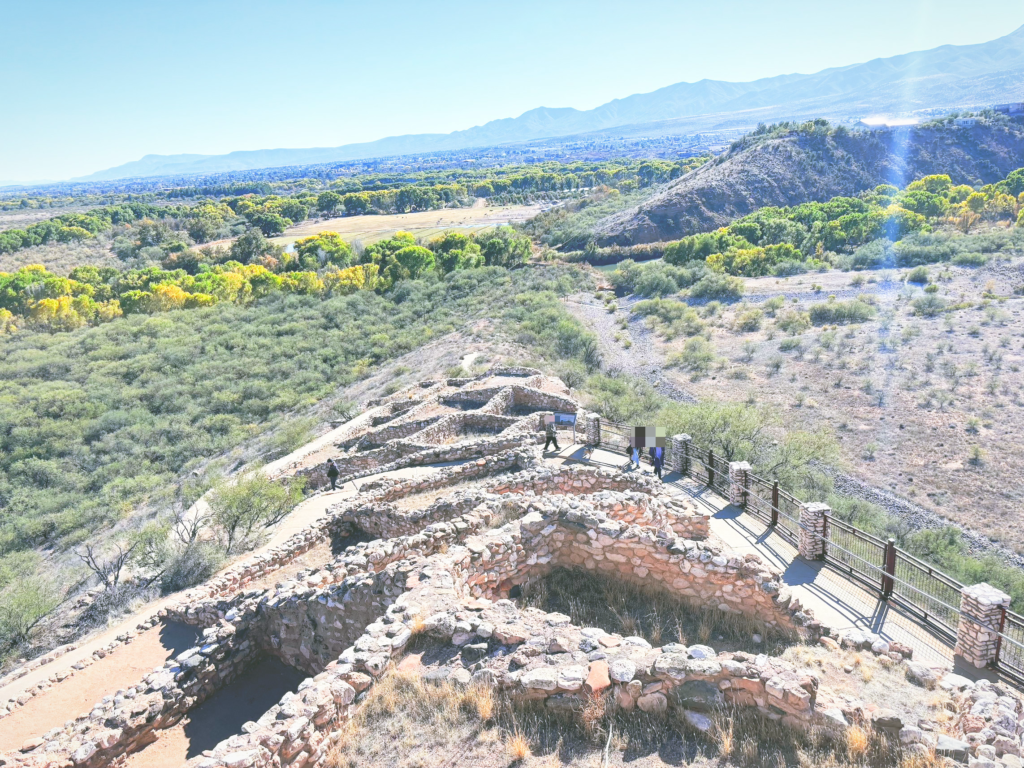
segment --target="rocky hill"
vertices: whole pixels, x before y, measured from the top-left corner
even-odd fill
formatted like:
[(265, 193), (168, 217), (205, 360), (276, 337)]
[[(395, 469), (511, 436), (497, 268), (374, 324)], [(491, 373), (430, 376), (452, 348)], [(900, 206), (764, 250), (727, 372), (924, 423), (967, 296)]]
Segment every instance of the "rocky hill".
[(595, 232), (600, 245), (626, 245), (667, 240), (718, 228), (761, 207), (793, 205), (840, 195), (852, 195), (883, 183), (902, 185), (922, 175), (948, 173), (956, 183), (978, 184), (993, 183), (1024, 164), (1024, 124), (1018, 121), (997, 121), (962, 128), (946, 124), (876, 131), (832, 130), (819, 125), (814, 128), (747, 136), (723, 156), (666, 185), (664, 189), (637, 206), (608, 217), (597, 224)]

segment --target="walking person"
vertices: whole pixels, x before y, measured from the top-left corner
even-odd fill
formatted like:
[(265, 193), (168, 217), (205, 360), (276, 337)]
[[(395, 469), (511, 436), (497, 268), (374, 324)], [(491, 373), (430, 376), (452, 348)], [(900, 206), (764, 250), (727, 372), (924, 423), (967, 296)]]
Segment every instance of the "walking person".
[(662, 479), (662, 470), (664, 458), (663, 448), (658, 447), (653, 450), (653, 456), (652, 461), (654, 468), (654, 472), (659, 479)]
[(640, 455), (638, 446), (633, 446), (631, 456), (631, 468), (640, 469)]
[(329, 459), (327, 463), (327, 469), (326, 473), (331, 485), (331, 491), (335, 491), (337, 479), (339, 476), (340, 472), (336, 464), (333, 459)]
[(557, 435), (554, 421), (550, 421), (545, 424), (545, 432), (546, 438), (544, 447), (544, 451), (547, 452), (549, 448), (549, 445), (553, 443), (556, 451), (560, 451), (560, 447), (557, 441)]

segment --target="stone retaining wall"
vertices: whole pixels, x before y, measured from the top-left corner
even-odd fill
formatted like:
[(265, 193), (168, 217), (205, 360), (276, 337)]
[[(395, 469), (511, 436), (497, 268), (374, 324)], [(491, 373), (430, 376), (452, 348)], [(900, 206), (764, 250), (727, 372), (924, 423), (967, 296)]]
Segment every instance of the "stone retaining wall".
[[(172, 607), (172, 612), (190, 623), (200, 623), (189, 618), (188, 607), (207, 600), (216, 600), (235, 595), (253, 581), (260, 579), (278, 570), (327, 539), (349, 512), (376, 503), (385, 503), (411, 495), (458, 485), (485, 477), (496, 475), (524, 466), (529, 467), (537, 459), (529, 451), (506, 451), (463, 465), (439, 469), (427, 476), (414, 480), (399, 480), (385, 479), (373, 484), (369, 483), (363, 486), (363, 493), (359, 498), (343, 502), (330, 508), (327, 513), (277, 547), (253, 556), (217, 574), (202, 585), (183, 593), (178, 607)], [(390, 537), (413, 531), (399, 523), (400, 515), (394, 517), (395, 529), (389, 531), (379, 524), (376, 529), (377, 535)], [(441, 518), (443, 503), (432, 515), (435, 522)], [(451, 507), (453, 513), (462, 514), (462, 510)]]
[(600, 573), (642, 585), (655, 586), (682, 598), (716, 606), (726, 612), (743, 614), (785, 631), (807, 626), (813, 635), (821, 626), (801, 610), (801, 606), (781, 584), (781, 575), (764, 564), (757, 555), (729, 556), (708, 545), (680, 538), (660, 538), (655, 530), (610, 519), (605, 513), (578, 500), (539, 497), (528, 506), (528, 515), (491, 535), (468, 538), (456, 572), (469, 597), (495, 599), (506, 597), (513, 587), (522, 585), (558, 567), (579, 568)]
[(27, 744), (20, 755), (6, 755), (1, 765), (40, 768), (44, 766), (73, 765), (77, 768), (99, 768), (109, 765), (115, 758), (138, 750), (157, 738), (156, 731), (174, 726), (185, 713), (242, 672), (258, 653), (258, 648), (244, 627), (224, 625), (204, 631), (204, 644), (184, 652), (157, 670), (144, 676), (137, 685), (104, 698), (89, 713), (79, 716), (64, 726), (52, 729), (41, 737), (36, 745)]

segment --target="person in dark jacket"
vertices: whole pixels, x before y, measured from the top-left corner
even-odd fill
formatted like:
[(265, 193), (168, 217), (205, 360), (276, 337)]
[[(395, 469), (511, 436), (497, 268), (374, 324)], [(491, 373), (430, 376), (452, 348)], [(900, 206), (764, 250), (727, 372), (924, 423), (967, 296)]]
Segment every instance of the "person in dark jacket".
[(553, 443), (556, 451), (561, 451), (557, 441), (557, 435), (555, 425), (553, 421), (552, 421), (545, 424), (545, 431), (546, 439), (544, 447), (545, 453), (548, 449), (550, 444)]
[(659, 479), (662, 479), (662, 470), (664, 458), (664, 451), (661, 447), (653, 449), (653, 454), (652, 461), (654, 468), (654, 472)]
[(336, 483), (340, 473), (338, 468), (333, 459), (329, 459), (327, 463), (327, 469), (326, 473), (331, 485), (331, 489), (332, 491), (336, 490)]

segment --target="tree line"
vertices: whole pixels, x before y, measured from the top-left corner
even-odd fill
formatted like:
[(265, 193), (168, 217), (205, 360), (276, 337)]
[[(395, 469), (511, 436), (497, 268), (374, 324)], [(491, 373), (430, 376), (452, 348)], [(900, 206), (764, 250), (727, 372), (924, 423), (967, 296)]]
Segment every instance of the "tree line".
[[(966, 235), (983, 222), (1004, 222), (1024, 227), (1024, 168), (1012, 172), (1002, 181), (975, 189), (968, 185), (954, 185), (948, 175), (931, 175), (915, 181), (902, 190), (892, 185), (881, 185), (857, 197), (836, 197), (826, 202), (812, 202), (790, 207), (764, 207), (716, 231), (690, 236), (664, 245), (664, 261), (680, 267), (701, 261), (716, 271), (745, 276), (783, 275), (831, 266), (862, 267), (879, 265), (875, 252), (892, 252), (894, 266), (910, 266), (920, 262), (920, 249), (900, 248), (900, 240), (910, 243), (945, 226)], [(880, 241), (896, 244), (894, 248), (864, 248)]]
[(455, 271), (490, 266), (511, 268), (523, 264), (531, 254), (530, 240), (507, 226), (471, 236), (449, 231), (421, 246), (410, 233), (402, 232), (369, 246), (360, 255), (335, 232), (326, 231), (297, 241), (292, 254), (266, 241), (258, 230), (248, 230), (227, 249), (171, 250), (163, 260), (163, 267), (123, 270), (85, 266), (75, 267), (67, 277), (52, 274), (40, 265), (26, 266), (13, 273), (0, 273), (0, 333), (12, 333), (25, 326), (56, 332), (109, 322), (128, 314), (152, 314), (181, 309), (196, 309), (224, 302), (247, 305), (276, 292), (328, 297), (366, 290), (384, 293), (401, 281), (419, 279), (431, 272), (441, 277)]

